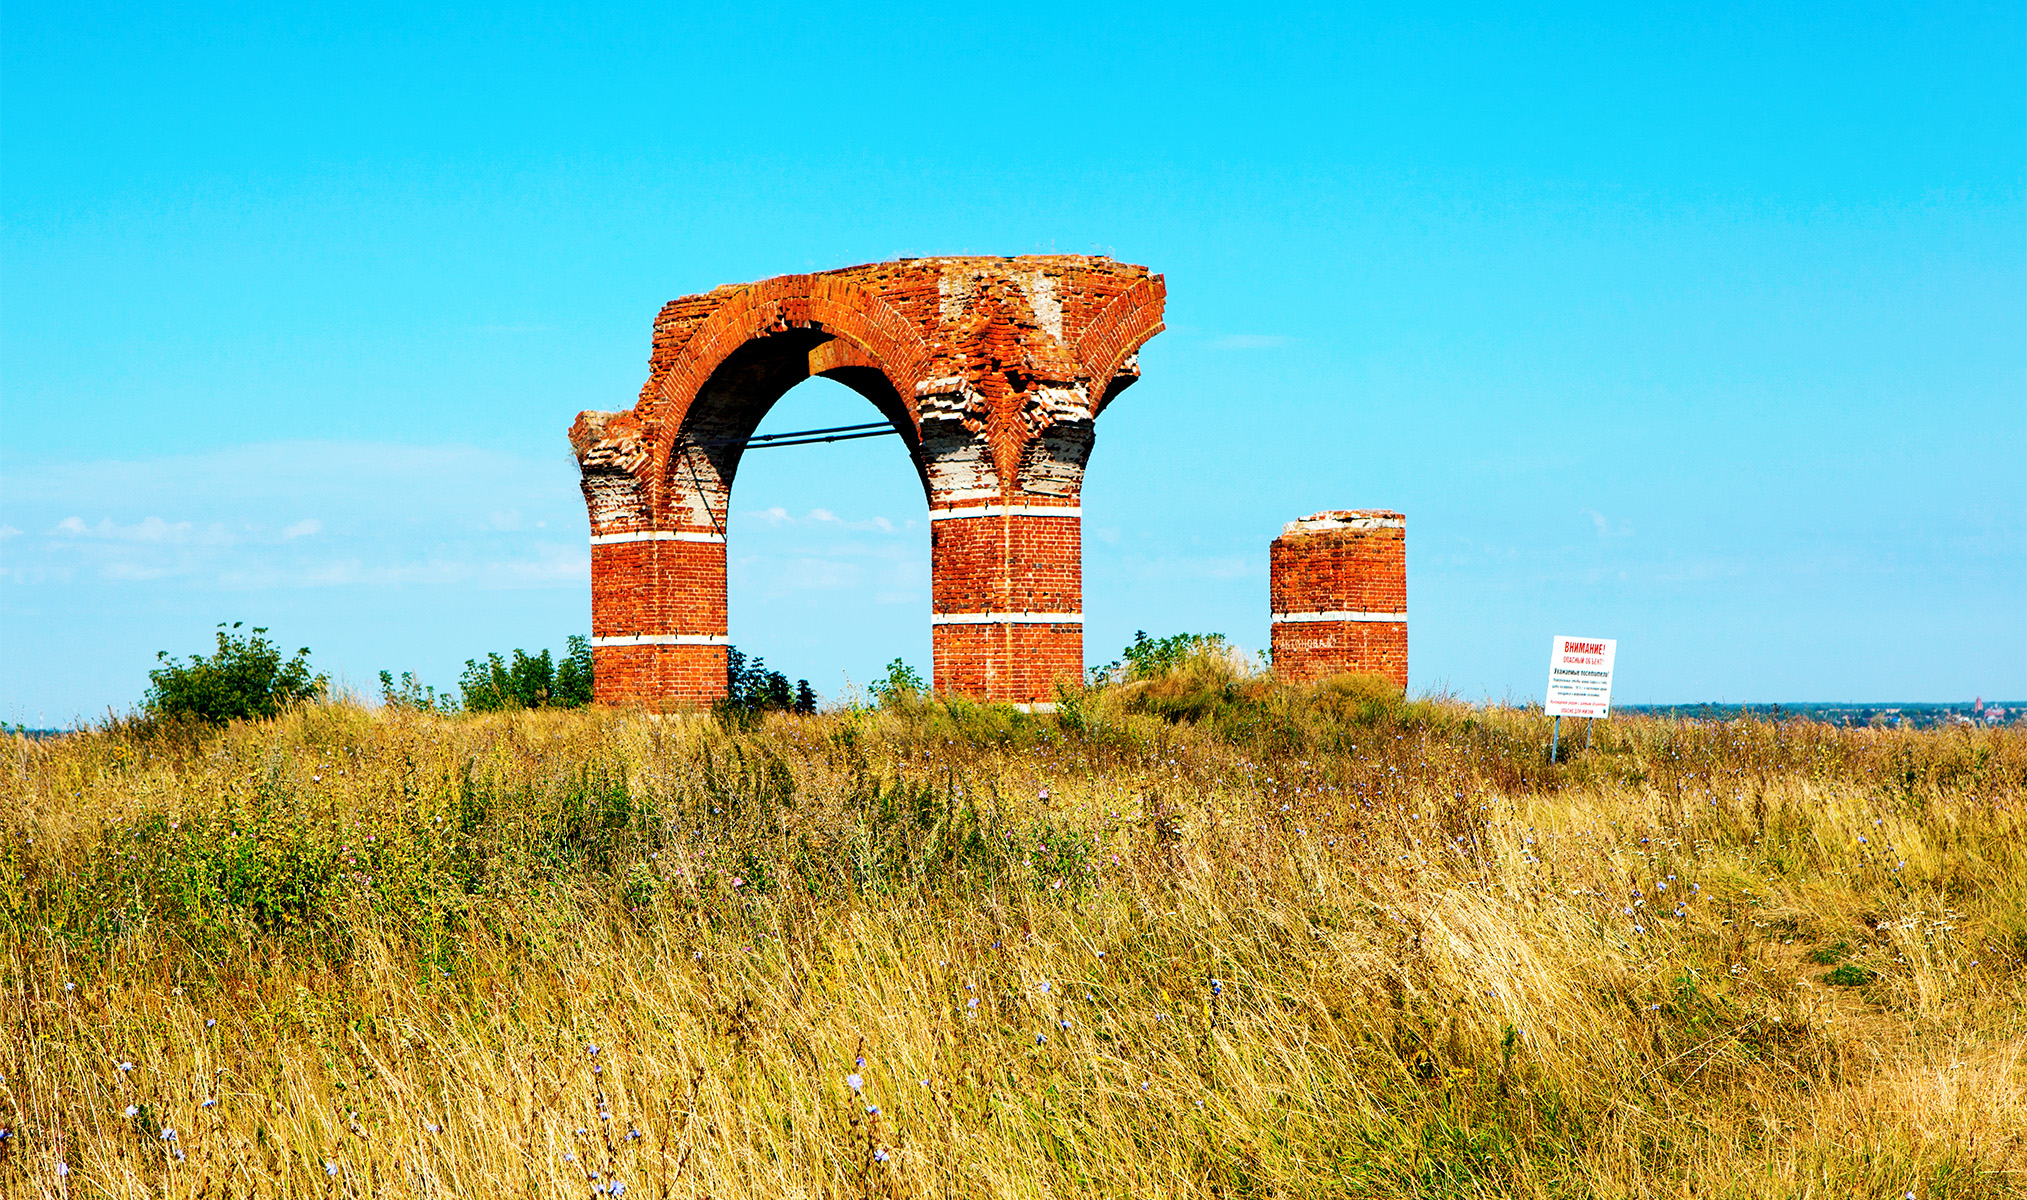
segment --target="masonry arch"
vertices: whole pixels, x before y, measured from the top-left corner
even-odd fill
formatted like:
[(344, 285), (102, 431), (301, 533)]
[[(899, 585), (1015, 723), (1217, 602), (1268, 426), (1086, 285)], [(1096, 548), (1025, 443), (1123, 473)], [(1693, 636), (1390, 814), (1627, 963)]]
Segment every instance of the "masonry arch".
[(1138, 376), (1137, 349), (1161, 328), (1162, 282), (1143, 268), (1080, 255), (902, 260), (816, 275), (788, 276), (672, 301), (657, 318), (649, 378), (629, 413), (581, 413), (571, 432), (592, 525), (594, 646), (600, 701), (696, 704), (722, 696), (727, 635), (725, 540), (731, 490), (741, 458), (762, 418), (789, 388), (816, 374), (843, 383), (869, 400), (905, 442), (930, 507), (934, 684), (938, 690), (1027, 704), (1046, 703), (1058, 679), (1082, 674), (1080, 485), (1097, 412)]
[(680, 419), (669, 422), (663, 444), (657, 447), (657, 493), (660, 503), (659, 523), (665, 528), (724, 531), (737, 470), (761, 422), (787, 392), (812, 377), (836, 381), (864, 398), (901, 438), (918, 477), (922, 477), (918, 428), (913, 413), (880, 360), (857, 346), (818, 328), (763, 331), (725, 354), (680, 409)]
[(884, 676), (886, 664), (899, 655), (929, 677), (933, 654), (931, 626), (925, 621), (930, 573), (927, 497), (910, 449), (894, 434), (830, 443), (795, 445), (788, 433), (870, 421), (890, 429), (857, 391), (815, 374), (784, 393), (757, 428), (756, 436), (770, 438), (740, 460), (726, 527), (727, 628), (731, 644), (795, 678), (807, 677), (821, 696), (835, 697), (848, 680), (860, 687)]

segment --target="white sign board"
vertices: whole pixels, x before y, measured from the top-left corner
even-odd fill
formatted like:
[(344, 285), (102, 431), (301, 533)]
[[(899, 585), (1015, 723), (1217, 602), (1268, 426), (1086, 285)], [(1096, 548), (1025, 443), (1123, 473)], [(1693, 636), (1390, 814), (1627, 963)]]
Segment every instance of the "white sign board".
[(1547, 715), (1598, 718), (1609, 718), (1616, 640), (1559, 636), (1553, 639), (1550, 676), (1545, 701), (1545, 711)]

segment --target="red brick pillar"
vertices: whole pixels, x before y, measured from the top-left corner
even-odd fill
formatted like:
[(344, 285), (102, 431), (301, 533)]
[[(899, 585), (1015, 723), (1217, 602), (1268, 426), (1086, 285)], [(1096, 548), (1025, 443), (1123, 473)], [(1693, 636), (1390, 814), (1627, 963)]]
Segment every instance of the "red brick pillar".
[(682, 530), (592, 535), (593, 645), (596, 700), (609, 704), (651, 695), (678, 706), (706, 705), (726, 695), (727, 614), (726, 557), (724, 537), (714, 532)]
[(953, 502), (930, 509), (934, 683), (935, 691), (1032, 706), (1052, 704), (1057, 681), (1081, 679), (1083, 672), (1080, 509), (1076, 503), (1047, 502), (1042, 497), (1014, 497), (1012, 502)]
[(643, 452), (622, 420), (607, 420), (573, 432), (573, 440), (596, 448), (583, 454), (584, 489), (591, 521), (592, 637), (595, 699), (601, 703), (650, 701), (673, 707), (703, 706), (726, 695), (726, 652), (729, 645), (724, 525), (729, 494), (710, 455), (695, 449), (677, 448), (664, 504), (652, 503), (649, 486), (628, 467), (628, 459)]
[[(1080, 482), (1092, 440), (1092, 422), (1082, 392), (1065, 388), (1053, 395), (1056, 420), (1045, 433), (997, 456), (991, 438), (970, 429), (959, 418), (970, 407), (964, 395), (932, 396), (923, 404), (923, 461), (930, 494), (933, 685), (936, 692), (1039, 709), (1053, 707), (1057, 683), (1083, 679)], [(1011, 487), (996, 486), (1001, 478), (1011, 479)]]
[(1408, 678), (1408, 652), (1404, 515), (1393, 511), (1361, 510), (1323, 512), (1286, 525), (1270, 551), (1271, 654), (1275, 672), (1292, 681), (1310, 681), (1346, 671), (1379, 674), (1405, 690)]

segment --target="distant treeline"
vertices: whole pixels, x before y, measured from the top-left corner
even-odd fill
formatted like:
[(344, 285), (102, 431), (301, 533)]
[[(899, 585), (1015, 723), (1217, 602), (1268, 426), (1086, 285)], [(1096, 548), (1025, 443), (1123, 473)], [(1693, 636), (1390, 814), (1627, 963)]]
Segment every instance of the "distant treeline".
[(1664, 705), (1618, 705), (1614, 713), (1691, 720), (1724, 721), (1746, 718), (1773, 720), (1800, 719), (1847, 727), (1872, 726), (1923, 728), (1966, 722), (1987, 725), (2011, 725), (2027, 719), (2027, 701), (1990, 701), (1979, 705), (1973, 702), (1888, 704), (1814, 703), (1809, 702), (1728, 704), (1712, 703)]

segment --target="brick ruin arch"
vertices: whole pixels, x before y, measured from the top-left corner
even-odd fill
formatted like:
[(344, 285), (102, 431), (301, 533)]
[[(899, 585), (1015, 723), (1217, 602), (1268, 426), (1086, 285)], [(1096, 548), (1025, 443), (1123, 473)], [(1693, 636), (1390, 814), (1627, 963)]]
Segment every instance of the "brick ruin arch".
[(868, 398), (905, 442), (929, 503), (935, 690), (1018, 704), (1047, 703), (1057, 679), (1082, 675), (1080, 487), (1098, 413), (1138, 377), (1137, 350), (1162, 327), (1165, 286), (1145, 268), (1094, 256), (913, 258), (726, 287), (667, 303), (655, 321), (649, 377), (629, 412), (581, 412), (570, 432), (590, 518), (596, 699), (604, 703), (703, 704), (725, 695), (728, 634), (725, 533), (734, 478), (747, 441), (776, 400), (801, 380), (822, 375)]

